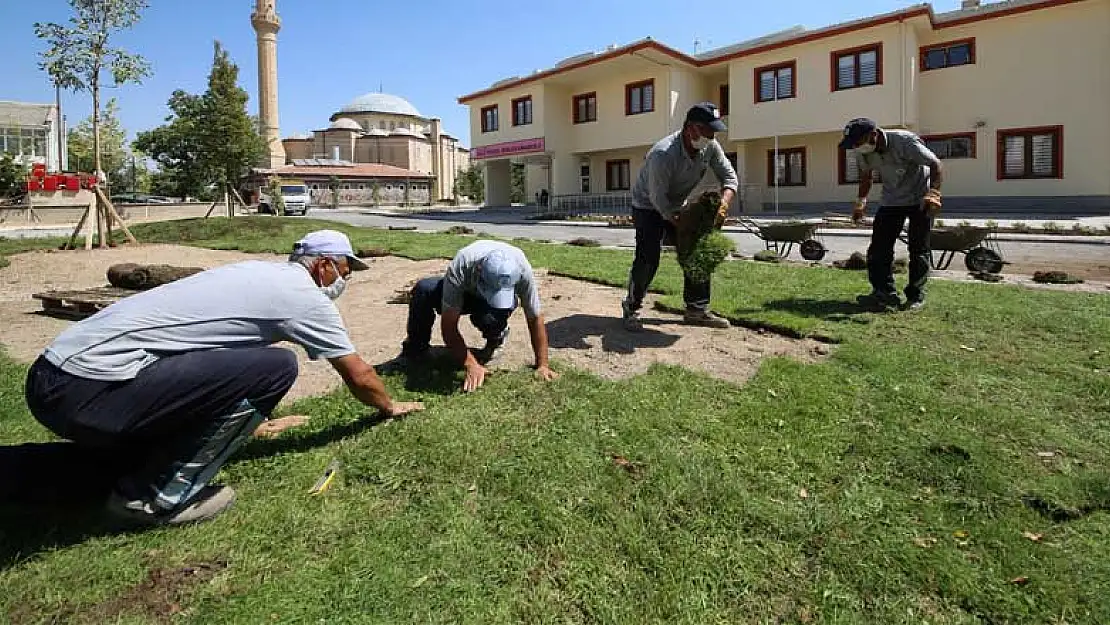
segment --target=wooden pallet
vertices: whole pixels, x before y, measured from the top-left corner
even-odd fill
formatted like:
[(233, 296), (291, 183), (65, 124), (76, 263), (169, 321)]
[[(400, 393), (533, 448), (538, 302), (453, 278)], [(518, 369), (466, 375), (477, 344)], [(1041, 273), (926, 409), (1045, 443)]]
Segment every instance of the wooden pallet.
[(33, 298), (41, 301), (44, 312), (50, 315), (73, 319), (82, 319), (88, 317), (121, 300), (140, 291), (113, 287), (99, 287), (89, 289), (65, 291), (50, 291), (34, 294)]

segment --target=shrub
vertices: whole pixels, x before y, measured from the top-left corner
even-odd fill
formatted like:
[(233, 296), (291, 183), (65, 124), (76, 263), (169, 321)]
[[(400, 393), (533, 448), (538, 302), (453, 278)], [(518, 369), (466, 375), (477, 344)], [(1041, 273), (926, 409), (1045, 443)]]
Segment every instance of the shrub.
[(1043, 231), (1050, 234), (1058, 234), (1062, 232), (1062, 230), (1059, 225), (1052, 221), (1044, 223), (1042, 227)]
[(460, 225), (456, 225), (450, 227), (444, 231), (446, 234), (461, 235), (469, 235), (474, 233), (473, 229), (469, 227)]

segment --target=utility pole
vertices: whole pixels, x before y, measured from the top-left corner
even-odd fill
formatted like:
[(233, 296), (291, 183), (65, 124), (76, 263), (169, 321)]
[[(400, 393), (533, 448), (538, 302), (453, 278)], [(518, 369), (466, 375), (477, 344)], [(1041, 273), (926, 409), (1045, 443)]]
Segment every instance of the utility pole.
[(57, 119), (55, 125), (57, 134), (58, 168), (59, 171), (66, 169), (64, 160), (65, 129), (63, 123), (63, 119), (60, 94), (61, 92), (60, 84), (56, 82), (56, 111)]

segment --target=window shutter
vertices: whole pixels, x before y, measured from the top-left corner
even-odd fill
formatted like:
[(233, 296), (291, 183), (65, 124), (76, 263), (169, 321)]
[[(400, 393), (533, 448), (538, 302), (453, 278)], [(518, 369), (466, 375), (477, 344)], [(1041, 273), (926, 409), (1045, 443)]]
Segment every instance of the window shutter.
[(853, 55), (839, 57), (838, 64), (838, 76), (837, 80), (839, 88), (849, 88), (855, 85), (855, 77), (856, 57)]
[(873, 50), (859, 55), (860, 72), (859, 85), (877, 84), (878, 80), (878, 66), (877, 53)]
[(778, 70), (778, 98), (786, 98), (793, 97), (792, 88), (793, 88), (792, 73), (792, 69), (788, 67)]
[(772, 71), (765, 71), (761, 73), (760, 82), (760, 100), (765, 101), (772, 100), (774, 96), (775, 73)]
[(648, 111), (653, 110), (653, 85), (645, 85), (642, 89), (642, 111)]
[(799, 184), (803, 181), (804, 167), (804, 154), (800, 152), (793, 152), (789, 154), (789, 170), (788, 181), (792, 184)]
[(1033, 176), (1050, 176), (1054, 175), (1054, 136), (1046, 134), (1032, 135), (1032, 170), (1031, 172)]
[(1004, 176), (1019, 177), (1025, 174), (1025, 137), (1021, 136), (1009, 136), (1004, 139)]

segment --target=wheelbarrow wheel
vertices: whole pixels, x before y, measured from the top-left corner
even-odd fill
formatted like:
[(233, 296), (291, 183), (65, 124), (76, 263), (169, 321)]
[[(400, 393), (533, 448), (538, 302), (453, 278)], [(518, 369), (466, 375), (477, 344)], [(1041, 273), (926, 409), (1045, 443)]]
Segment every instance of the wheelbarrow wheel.
[(1004, 264), (1000, 255), (996, 252), (985, 247), (980, 246), (973, 249), (966, 253), (965, 264), (968, 270), (977, 273), (985, 273), (996, 274), (1002, 271)]
[(800, 252), (801, 256), (806, 260), (811, 261), (820, 261), (826, 254), (827, 250), (823, 244), (815, 239), (809, 239), (801, 243)]

